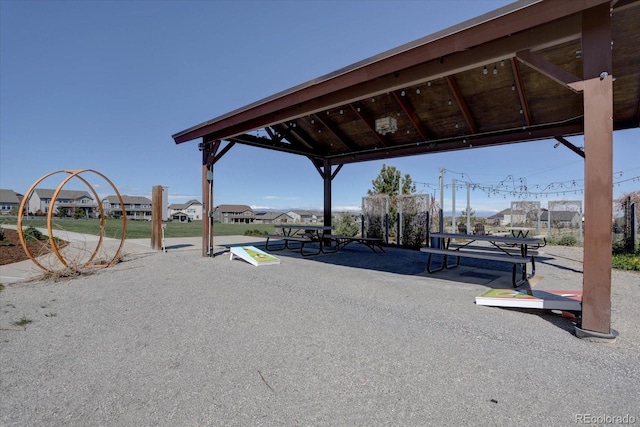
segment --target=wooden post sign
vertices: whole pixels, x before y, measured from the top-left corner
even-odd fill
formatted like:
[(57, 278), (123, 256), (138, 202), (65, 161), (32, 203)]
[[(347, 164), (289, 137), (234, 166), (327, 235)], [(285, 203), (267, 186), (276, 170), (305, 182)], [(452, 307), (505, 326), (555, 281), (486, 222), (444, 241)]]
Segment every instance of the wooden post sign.
[(166, 219), (167, 215), (166, 210), (166, 187), (159, 185), (152, 187), (152, 204), (151, 227), (151, 248), (155, 250), (163, 250), (163, 219)]

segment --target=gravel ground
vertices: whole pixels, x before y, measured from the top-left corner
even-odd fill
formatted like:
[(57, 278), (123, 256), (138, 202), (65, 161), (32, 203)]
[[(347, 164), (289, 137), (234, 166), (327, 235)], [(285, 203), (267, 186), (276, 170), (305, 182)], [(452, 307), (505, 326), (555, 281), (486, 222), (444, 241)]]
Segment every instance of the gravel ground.
[[(473, 298), (488, 288), (510, 283), (510, 274), (464, 260), (460, 269), (430, 275), (425, 272), (426, 254), (392, 248), (377, 254), (353, 244), (337, 254), (303, 258), (290, 251), (273, 253), (281, 258), (281, 265), (257, 267), (225, 256), (202, 258), (199, 249), (161, 252), (128, 252), (123, 263), (88, 276), (56, 282), (33, 281), (6, 286), (0, 295), (0, 426), (109, 426), (388, 425), (409, 426), (440, 425), (513, 425), (568, 426), (580, 420), (601, 421), (595, 417), (631, 417), (640, 424), (640, 333), (637, 327), (640, 304), (640, 274), (613, 271), (613, 327), (620, 335), (614, 344), (597, 344), (575, 338), (571, 320), (543, 311), (476, 306)], [(539, 289), (581, 289), (581, 249), (546, 247), (537, 267)], [(13, 323), (23, 318), (33, 321), (23, 327)]]

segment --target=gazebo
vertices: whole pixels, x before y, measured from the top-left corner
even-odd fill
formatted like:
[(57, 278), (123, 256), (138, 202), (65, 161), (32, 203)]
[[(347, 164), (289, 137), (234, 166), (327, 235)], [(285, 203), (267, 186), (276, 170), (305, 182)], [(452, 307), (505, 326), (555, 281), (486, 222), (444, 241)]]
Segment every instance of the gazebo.
[[(331, 224), (331, 182), (345, 164), (357, 162), (548, 139), (555, 139), (585, 159), (585, 224), (582, 335), (606, 339), (615, 337), (611, 330), (611, 228), (613, 185), (613, 131), (640, 126), (640, 30), (640, 0), (581, 0), (563, 1), (521, 0), (484, 15), (385, 52), (176, 133), (173, 137), (176, 144), (198, 139), (202, 157), (202, 191), (205, 210), (212, 213), (213, 165), (236, 143), (301, 155), (309, 158), (324, 182), (324, 222)], [(211, 221), (203, 221), (203, 256), (212, 255), (213, 229)], [(584, 134), (584, 150), (575, 146), (565, 137)]]

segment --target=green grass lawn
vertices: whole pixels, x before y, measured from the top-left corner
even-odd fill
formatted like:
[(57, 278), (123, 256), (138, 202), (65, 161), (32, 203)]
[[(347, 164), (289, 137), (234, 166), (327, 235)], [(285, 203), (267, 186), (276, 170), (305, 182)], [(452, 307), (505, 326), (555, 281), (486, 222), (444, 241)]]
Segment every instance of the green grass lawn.
[[(100, 221), (96, 219), (73, 220), (69, 219), (61, 220), (54, 218), (54, 229), (64, 230), (86, 234), (100, 235)], [(215, 224), (214, 226), (214, 234), (218, 236), (243, 235), (248, 231), (257, 230), (263, 234), (275, 232), (272, 224)], [(192, 222), (190, 223), (166, 223), (165, 238), (188, 237), (198, 237), (202, 235), (202, 222)], [(130, 239), (143, 238), (151, 238), (151, 221), (127, 221), (126, 228), (126, 238)], [(105, 237), (114, 238), (121, 238), (123, 225), (122, 220), (107, 219), (105, 225)], [(36, 219), (23, 219), (23, 226), (31, 226), (41, 228), (47, 228), (46, 217)], [(16, 224), (16, 218), (0, 218), (0, 224)]]

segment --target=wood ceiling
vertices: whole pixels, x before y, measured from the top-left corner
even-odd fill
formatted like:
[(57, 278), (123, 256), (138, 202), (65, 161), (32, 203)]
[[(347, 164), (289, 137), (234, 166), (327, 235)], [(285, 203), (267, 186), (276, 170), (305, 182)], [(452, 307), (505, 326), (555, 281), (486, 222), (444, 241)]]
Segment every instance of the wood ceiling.
[[(172, 136), (177, 144), (199, 138), (206, 142), (222, 140), (307, 156), (317, 164), (328, 161), (332, 165), (576, 135), (583, 133), (583, 79), (581, 11), (605, 3), (612, 3), (612, 34), (614, 93), (614, 130), (632, 128), (640, 126), (640, 30), (640, 0), (619, 1), (587, 0), (556, 1), (523, 0), (459, 25), (381, 54), (195, 126)], [(389, 116), (397, 120), (397, 131), (383, 135), (376, 131), (375, 120)]]

